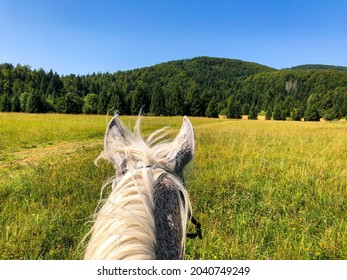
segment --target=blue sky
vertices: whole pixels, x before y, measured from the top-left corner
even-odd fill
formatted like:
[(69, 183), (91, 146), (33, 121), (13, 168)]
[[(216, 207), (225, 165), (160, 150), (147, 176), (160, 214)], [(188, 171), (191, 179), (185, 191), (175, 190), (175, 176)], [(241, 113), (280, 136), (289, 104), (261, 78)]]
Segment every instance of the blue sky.
[(188, 0), (163, 1), (147, 0), (94, 0), (40, 0), (21, 1), (17, 0), (0, 0), (0, 63), (6, 62), (30, 65), (33, 69), (42, 68), (47, 71), (52, 69), (60, 74), (86, 74), (94, 72), (114, 72), (120, 70), (127, 70), (173, 60), (204, 56), (232, 58), (264, 64), (278, 69), (303, 64), (314, 63), (347, 66), (347, 1), (343, 0), (286, 0), (240, 0), (234, 1), (202, 0), (198, 1)]

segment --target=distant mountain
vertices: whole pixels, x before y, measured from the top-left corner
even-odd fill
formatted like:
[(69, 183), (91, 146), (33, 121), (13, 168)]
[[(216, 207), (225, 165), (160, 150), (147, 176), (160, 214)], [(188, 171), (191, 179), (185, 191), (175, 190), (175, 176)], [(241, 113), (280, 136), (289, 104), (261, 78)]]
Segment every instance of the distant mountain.
[(267, 66), (252, 62), (248, 62), (240, 60), (234, 59), (223, 58), (209, 57), (203, 56), (190, 59), (177, 60), (166, 62), (152, 66), (143, 68), (140, 69), (153, 69), (158, 68), (162, 69), (166, 67), (171, 70), (175, 68), (186, 73), (191, 76), (199, 75), (200, 76), (204, 76), (204, 80), (206, 79), (206, 75), (213, 73), (217, 76), (225, 76), (229, 77), (233, 76), (242, 77), (248, 76), (253, 74), (265, 71), (272, 71), (277, 69), (275, 69)]
[[(120, 86), (126, 93), (129, 97), (141, 83), (147, 92), (154, 93), (159, 86), (169, 104), (172, 94), (184, 95), (180, 99), (185, 101), (187, 108), (194, 101), (192, 96), (195, 90), (199, 91), (200, 97), (205, 100), (201, 102), (206, 105), (201, 107), (203, 112), (208, 102), (213, 96), (217, 103), (225, 101), (231, 93), (240, 89), (241, 84), (244, 79), (253, 75), (264, 72), (276, 71), (276, 69), (260, 64), (233, 59), (206, 57), (195, 57), (197, 58), (172, 61), (159, 64), (150, 67), (146, 67), (123, 72), (116, 72), (115, 77), (118, 81)], [(149, 110), (150, 104), (144, 108)], [(189, 109), (185, 113), (190, 114)], [(174, 114), (178, 114), (177, 110)]]
[(147, 86), (151, 88), (155, 84), (159, 84), (164, 88), (169, 87), (173, 83), (180, 86), (185, 92), (189, 83), (195, 83), (205, 91), (209, 90), (220, 91), (229, 91), (238, 86), (240, 82), (247, 77), (263, 72), (275, 71), (276, 69), (260, 64), (233, 59), (206, 57), (195, 57), (197, 58), (179, 60), (167, 62), (148, 67), (122, 72), (118, 72), (115, 74), (121, 81), (124, 76), (131, 77), (137, 81), (142, 80), (147, 82)]
[(326, 65), (322, 64), (303, 64), (305, 65), (300, 65), (292, 67), (289, 69), (296, 70), (332, 70), (347, 71), (347, 67), (343, 66)]

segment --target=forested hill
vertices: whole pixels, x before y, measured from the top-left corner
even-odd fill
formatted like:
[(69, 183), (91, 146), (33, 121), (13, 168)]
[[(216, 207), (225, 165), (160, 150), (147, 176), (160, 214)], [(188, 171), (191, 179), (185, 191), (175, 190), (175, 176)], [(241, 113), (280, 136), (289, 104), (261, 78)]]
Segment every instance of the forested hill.
[(347, 67), (341, 66), (328, 65), (320, 64), (303, 64), (305, 65), (301, 65), (295, 66), (289, 69), (296, 70), (334, 70), (347, 71)]
[(0, 64), (0, 111), (44, 112), (104, 114), (110, 110), (116, 110), (121, 114), (138, 114), (141, 108), (144, 113), (155, 115), (187, 115), (217, 117), (220, 113), (232, 118), (240, 118), (243, 113), (254, 119), (261, 110), (266, 111), (267, 118), (284, 119), (290, 117), (296, 120), (304, 117), (309, 120), (316, 120), (322, 117), (329, 119), (341, 118), (347, 115), (347, 71), (333, 67), (309, 67), (299, 66), (299, 69), (291, 69), (277, 70), (260, 64), (230, 59), (203, 57), (173, 61), (143, 68), (113, 73), (96, 73), (81, 76), (75, 75), (61, 76), (51, 70), (47, 72), (42, 69), (32, 70), (30, 66), (14, 65), (8, 63)]

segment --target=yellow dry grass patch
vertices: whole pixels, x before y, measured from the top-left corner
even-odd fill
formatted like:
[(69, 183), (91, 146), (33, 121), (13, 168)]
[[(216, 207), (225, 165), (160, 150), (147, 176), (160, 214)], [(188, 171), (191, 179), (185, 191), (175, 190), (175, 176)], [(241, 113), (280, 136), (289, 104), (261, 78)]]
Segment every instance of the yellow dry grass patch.
[(72, 142), (62, 142), (49, 146), (38, 147), (26, 149), (22, 149), (11, 153), (8, 150), (7, 153), (2, 153), (2, 157), (7, 159), (0, 161), (0, 169), (3, 172), (10, 169), (13, 170), (23, 169), (29, 167), (34, 167), (38, 165), (43, 161), (53, 161), (60, 157), (64, 156), (64, 157), (80, 152), (86, 151), (86, 149), (94, 148), (99, 147), (101, 152), (103, 143), (102, 140), (84, 140), (86, 141)]

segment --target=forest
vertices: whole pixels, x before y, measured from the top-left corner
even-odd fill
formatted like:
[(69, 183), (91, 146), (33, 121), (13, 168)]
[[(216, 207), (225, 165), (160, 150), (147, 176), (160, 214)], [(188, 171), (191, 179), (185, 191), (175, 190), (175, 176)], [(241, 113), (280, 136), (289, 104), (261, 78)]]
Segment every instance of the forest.
[(141, 109), (143, 114), (158, 116), (168, 116), (179, 115), (217, 117), (223, 115), (229, 118), (240, 118), (245, 114), (250, 119), (257, 119), (259, 112), (265, 114), (265, 119), (284, 120), (289, 119), (296, 120), (319, 121), (321, 117), (329, 121), (347, 117), (347, 67), (320, 65), (305, 65), (279, 70), (255, 63), (232, 59), (205, 57), (197, 57), (192, 59), (177, 60), (137, 69), (112, 73), (94, 73), (86, 75), (60, 75), (52, 70), (34, 69), (27, 65), (4, 63), (0, 65), (0, 111), (7, 112), (45, 113), (52, 112), (70, 114), (103, 114), (116, 112), (126, 115), (137, 115)]

